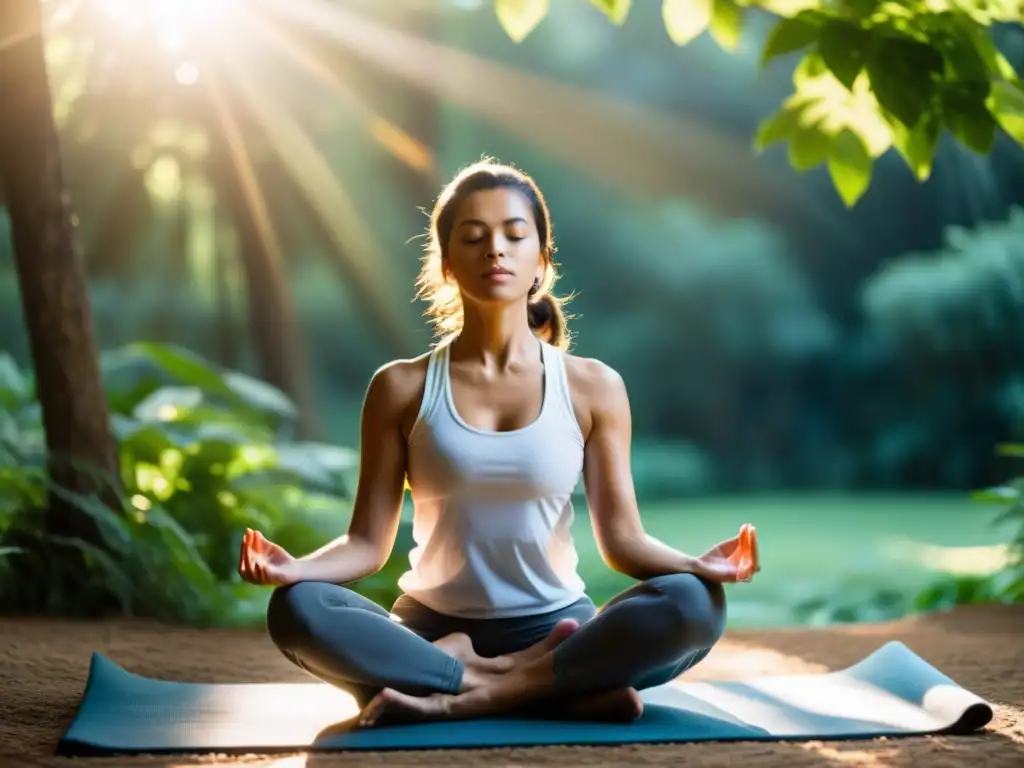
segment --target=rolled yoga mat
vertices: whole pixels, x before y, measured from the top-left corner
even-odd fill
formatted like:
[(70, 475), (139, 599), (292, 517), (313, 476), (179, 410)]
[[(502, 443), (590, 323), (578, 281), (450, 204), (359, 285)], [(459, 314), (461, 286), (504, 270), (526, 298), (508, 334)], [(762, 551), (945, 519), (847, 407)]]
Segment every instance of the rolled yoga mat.
[(100, 654), (94, 654), (82, 703), (58, 747), (58, 754), (82, 755), (112, 753), (325, 751), (684, 742), (726, 740), (846, 739), (937, 733), (966, 733), (980, 729), (993, 718), (992, 706), (943, 675), (901, 643), (891, 641), (849, 669), (823, 674), (763, 677), (737, 682), (675, 682), (642, 692), (646, 710), (640, 720), (624, 724), (502, 717), (463, 721), (392, 725), (359, 730), (345, 720), (355, 715), (355, 702), (347, 693), (323, 683), (275, 684), (206, 684), (166, 681), (133, 675)]

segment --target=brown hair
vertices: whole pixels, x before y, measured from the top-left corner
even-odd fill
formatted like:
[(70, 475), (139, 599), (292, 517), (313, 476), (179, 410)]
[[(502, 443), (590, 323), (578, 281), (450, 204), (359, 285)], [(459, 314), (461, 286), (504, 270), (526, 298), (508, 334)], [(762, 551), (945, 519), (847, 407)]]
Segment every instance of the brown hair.
[(560, 349), (568, 349), (571, 339), (563, 306), (569, 299), (557, 297), (550, 292), (558, 277), (554, 256), (555, 250), (550, 213), (543, 195), (536, 183), (529, 175), (511, 166), (486, 159), (463, 168), (446, 186), (437, 199), (432, 212), (421, 271), (417, 279), (417, 297), (426, 300), (429, 305), (426, 311), (440, 337), (449, 337), (459, 331), (463, 324), (463, 308), (458, 286), (447, 280), (443, 268), (458, 206), (468, 196), (479, 191), (498, 189), (512, 189), (523, 195), (530, 203), (539, 237), (542, 257), (545, 263), (544, 272), (536, 291), (531, 291), (527, 310), (529, 324), (537, 336)]

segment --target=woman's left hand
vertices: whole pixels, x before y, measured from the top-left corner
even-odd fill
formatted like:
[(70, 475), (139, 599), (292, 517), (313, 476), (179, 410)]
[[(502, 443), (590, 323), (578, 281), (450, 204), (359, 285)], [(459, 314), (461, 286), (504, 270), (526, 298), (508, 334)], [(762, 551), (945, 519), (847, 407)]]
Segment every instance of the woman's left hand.
[(691, 572), (710, 581), (725, 583), (749, 582), (760, 569), (756, 530), (751, 524), (744, 524), (736, 536), (720, 543), (692, 561)]

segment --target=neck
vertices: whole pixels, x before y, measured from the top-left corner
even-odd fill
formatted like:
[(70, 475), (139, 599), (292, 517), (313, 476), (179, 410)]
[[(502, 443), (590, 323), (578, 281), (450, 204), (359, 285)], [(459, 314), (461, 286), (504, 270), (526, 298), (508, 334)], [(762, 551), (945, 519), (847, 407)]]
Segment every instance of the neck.
[(452, 345), (452, 351), (462, 358), (475, 358), (487, 365), (506, 366), (511, 362), (535, 358), (537, 353), (537, 338), (529, 326), (525, 305), (516, 305), (494, 309), (468, 306), (464, 306), (464, 323), (462, 329)]

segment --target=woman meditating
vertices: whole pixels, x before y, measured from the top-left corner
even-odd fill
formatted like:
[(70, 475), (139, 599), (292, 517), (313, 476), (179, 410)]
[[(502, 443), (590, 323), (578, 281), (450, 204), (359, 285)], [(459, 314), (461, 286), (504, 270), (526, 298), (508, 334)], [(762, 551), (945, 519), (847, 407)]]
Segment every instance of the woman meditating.
[[(436, 718), (466, 718), (548, 707), (562, 716), (632, 721), (642, 713), (638, 690), (668, 682), (702, 660), (722, 635), (727, 614), (722, 582), (748, 581), (760, 567), (751, 526), (701, 555), (685, 554), (647, 535), (641, 523), (630, 470), (631, 414), (623, 379), (602, 362), (569, 355), (566, 319), (551, 289), (556, 279), (552, 227), (547, 204), (532, 178), (511, 167), (480, 162), (461, 171), (442, 192), (432, 213), (427, 250), (418, 284), (443, 341), (425, 356), (386, 364), (372, 376), (363, 405), (359, 478), (349, 532), (312, 553), (296, 558), (254, 530), (245, 531), (238, 572), (249, 582), (274, 586), (267, 618), (269, 635), (287, 658), (314, 676), (352, 692), (360, 699), (362, 725), (372, 725), (384, 715)], [(637, 581), (598, 610), (585, 591), (570, 530), (573, 492), (582, 473), (596, 542), (607, 565)], [(391, 556), (407, 478), (414, 506), (411, 566), (397, 583), (402, 593), (390, 611), (343, 586), (377, 572)]]

